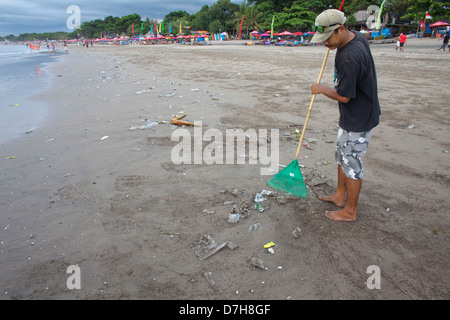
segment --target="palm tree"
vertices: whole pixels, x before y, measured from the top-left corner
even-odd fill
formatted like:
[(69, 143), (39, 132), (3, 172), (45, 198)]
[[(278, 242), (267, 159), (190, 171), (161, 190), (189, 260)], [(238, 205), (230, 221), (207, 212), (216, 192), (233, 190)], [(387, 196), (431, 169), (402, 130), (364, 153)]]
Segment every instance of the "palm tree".
[(262, 26), (261, 24), (263, 20), (263, 13), (259, 11), (256, 5), (252, 6), (247, 6), (245, 9), (245, 16), (243, 24), (247, 29), (247, 33), (248, 33), (250, 29), (255, 29), (262, 30)]
[(232, 24), (237, 35), (240, 25), (243, 16), (245, 16), (242, 27), (246, 29), (248, 34), (250, 29), (262, 29), (262, 23), (264, 18), (264, 14), (258, 10), (257, 5), (251, 5), (246, 1), (241, 3), (239, 11), (235, 12), (232, 20)]

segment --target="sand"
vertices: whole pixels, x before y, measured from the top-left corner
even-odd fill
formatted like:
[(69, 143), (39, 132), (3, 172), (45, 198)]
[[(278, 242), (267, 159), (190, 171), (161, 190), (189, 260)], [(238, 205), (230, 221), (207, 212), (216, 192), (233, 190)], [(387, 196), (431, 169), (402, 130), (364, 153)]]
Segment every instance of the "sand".
[[(241, 299), (261, 300), (338, 299), (449, 299), (449, 204), (450, 132), (448, 72), (450, 53), (435, 50), (441, 43), (430, 39), (409, 39), (402, 54), (395, 50), (395, 44), (373, 44), (372, 49), (377, 68), (382, 116), (364, 160), (365, 172), (356, 222), (345, 223), (328, 220), (323, 213), (335, 207), (316, 199), (318, 195), (333, 192), (337, 182), (334, 148), (338, 116), (337, 104), (322, 96), (316, 98), (305, 137), (308, 146), (302, 148), (299, 159), (308, 188), (308, 199), (287, 198), (278, 193), (259, 203), (263, 213), (253, 207), (255, 195), (265, 189), (270, 176), (261, 175), (262, 161), (248, 150), (236, 150), (231, 162), (222, 164), (193, 163), (175, 164), (172, 153), (181, 140), (171, 138), (174, 133), (195, 135), (193, 131), (225, 134), (227, 129), (268, 129), (268, 134), (278, 132), (280, 138), (269, 140), (259, 135), (258, 149), (278, 144), (280, 165), (288, 165), (294, 158), (298, 141), (296, 129), (301, 131), (311, 98), (310, 87), (317, 79), (325, 50), (324, 46), (301, 47), (247, 46), (237, 41), (203, 46), (178, 45), (69, 47), (70, 53), (46, 68), (52, 78), (52, 88), (31, 98), (49, 103), (51, 115), (45, 125), (3, 146), (0, 153), (0, 279), (1, 299), (131, 299), (218, 300)], [(216, 245), (229, 244), (203, 260), (196, 254), (207, 237), (214, 240)], [(202, 128), (177, 127), (170, 124), (171, 117), (184, 113), (186, 122), (202, 121)], [(332, 86), (334, 52), (331, 51), (321, 83)], [(236, 224), (228, 221), (234, 205), (248, 215)], [(262, 246), (271, 241), (275, 244), (272, 253)], [(78, 273), (81, 289), (72, 289)], [(264, 269), (248, 262), (263, 261)], [(291, 233), (298, 227), (301, 231), (297, 238)], [(156, 122), (154, 126), (143, 129), (135, 128)], [(67, 270), (77, 264), (79, 273)], [(204, 141), (200, 151), (205, 150), (210, 142)], [(226, 145), (216, 136), (219, 145), (225, 150)], [(187, 142), (193, 147), (197, 143), (193, 138)]]

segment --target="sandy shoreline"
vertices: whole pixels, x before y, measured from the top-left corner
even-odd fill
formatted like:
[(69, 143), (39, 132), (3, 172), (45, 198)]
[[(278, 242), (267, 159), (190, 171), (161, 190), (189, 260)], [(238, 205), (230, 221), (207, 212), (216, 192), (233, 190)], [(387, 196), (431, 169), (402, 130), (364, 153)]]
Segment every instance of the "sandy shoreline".
[[(333, 207), (316, 199), (317, 195), (333, 190), (335, 184), (334, 145), (338, 115), (337, 105), (322, 96), (316, 99), (306, 135), (311, 148), (302, 148), (300, 159), (309, 187), (309, 200), (270, 197), (260, 204), (266, 209), (261, 213), (253, 208), (255, 194), (261, 191), (270, 177), (260, 175), (260, 164), (248, 164), (250, 154), (235, 154), (236, 159), (246, 159), (246, 165), (173, 164), (170, 154), (177, 142), (170, 139), (175, 129), (169, 122), (172, 115), (186, 113), (185, 121), (203, 121), (203, 131), (214, 128), (223, 133), (228, 129), (279, 129), (279, 163), (285, 165), (293, 160), (297, 145), (295, 129), (301, 130), (311, 97), (308, 87), (316, 81), (325, 51), (323, 46), (290, 48), (234, 45), (190, 46), (178, 45), (79, 48), (69, 46), (70, 54), (47, 68), (54, 75), (52, 89), (37, 95), (35, 99), (51, 103), (51, 115), (47, 125), (2, 147), (0, 163), (0, 250), (2, 299), (396, 299), (448, 299), (449, 285), (449, 155), (449, 92), (446, 67), (450, 60), (450, 53), (434, 50), (441, 42), (428, 39), (410, 39), (403, 54), (394, 50), (395, 45), (371, 45), (378, 73), (382, 115), (381, 124), (376, 129), (364, 163), (366, 168), (357, 221), (351, 225), (329, 221), (322, 213)], [(195, 254), (199, 240), (209, 233), (219, 245), (229, 240), (238, 247), (232, 250), (226, 247), (203, 261)], [(68, 290), (66, 268), (77, 264), (81, 271), (81, 290)], [(382, 288), (369, 290), (367, 268), (372, 265), (380, 266)], [(249, 209), (250, 216), (233, 225), (227, 221), (234, 204)], [(332, 86), (334, 53), (330, 53), (322, 83)], [(251, 256), (262, 259), (268, 270), (249, 268), (247, 260)], [(129, 128), (147, 124), (150, 119), (160, 124), (148, 129), (134, 131)], [(205, 272), (210, 274), (220, 288), (220, 293), (206, 280)], [(267, 253), (263, 245), (271, 241), (275, 243), (274, 254)], [(293, 237), (292, 232), (297, 226), (302, 230), (300, 238)], [(255, 223), (258, 230), (248, 231)]]

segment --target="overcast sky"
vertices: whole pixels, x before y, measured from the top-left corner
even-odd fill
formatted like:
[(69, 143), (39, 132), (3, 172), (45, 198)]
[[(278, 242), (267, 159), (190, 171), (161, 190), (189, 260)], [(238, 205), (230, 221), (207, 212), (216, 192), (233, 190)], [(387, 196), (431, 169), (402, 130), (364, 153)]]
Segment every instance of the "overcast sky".
[[(202, 6), (214, 4), (218, 0), (0, 0), (0, 36), (5, 36), (11, 34), (18, 35), (22, 33), (33, 33), (64, 31), (71, 32), (67, 25), (69, 19), (72, 24), (76, 21), (70, 18), (76, 11), (67, 12), (68, 7), (72, 5), (78, 6), (80, 10), (80, 23), (97, 19), (102, 19), (107, 16), (121, 17), (125, 15), (136, 13), (140, 15), (143, 20), (147, 18), (154, 19), (161, 19), (167, 14), (173, 11), (183, 10), (191, 14), (198, 12)], [(233, 0), (230, 2), (241, 4), (241, 0)]]

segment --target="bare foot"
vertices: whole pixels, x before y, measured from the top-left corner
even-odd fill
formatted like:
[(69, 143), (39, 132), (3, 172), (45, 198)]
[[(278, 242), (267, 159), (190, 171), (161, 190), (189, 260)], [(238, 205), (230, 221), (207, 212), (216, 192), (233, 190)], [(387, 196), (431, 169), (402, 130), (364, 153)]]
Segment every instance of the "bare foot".
[(336, 206), (342, 208), (345, 206), (345, 201), (342, 201), (338, 199), (337, 198), (335, 195), (330, 195), (332, 196), (319, 196), (318, 199), (324, 201), (333, 203)]
[(349, 212), (344, 209), (345, 210), (331, 211), (326, 211), (325, 214), (328, 218), (333, 220), (335, 221), (354, 222), (356, 219), (356, 213), (353, 213), (355, 214)]

